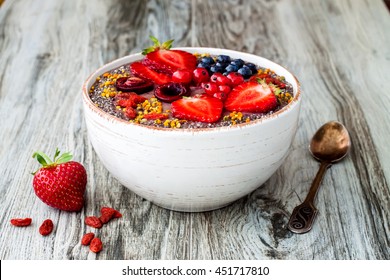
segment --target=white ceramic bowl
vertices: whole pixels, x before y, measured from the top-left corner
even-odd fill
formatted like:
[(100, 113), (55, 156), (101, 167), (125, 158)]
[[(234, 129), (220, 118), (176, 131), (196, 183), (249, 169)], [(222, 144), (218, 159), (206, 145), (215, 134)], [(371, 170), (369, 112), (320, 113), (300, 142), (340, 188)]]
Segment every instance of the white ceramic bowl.
[(181, 129), (168, 129), (151, 127), (130, 123), (110, 115), (97, 108), (90, 99), (88, 93), (90, 88), (98, 76), (112, 69), (143, 58), (141, 54), (130, 55), (111, 62), (98, 69), (88, 78), (83, 86), (83, 99), (85, 118), (90, 140), (100, 160), (112, 175), (122, 184), (137, 194), (164, 208), (180, 211), (196, 212), (216, 209), (229, 204), (253, 191), (264, 183), (282, 164), (288, 152), (297, 128), (301, 99), (299, 82), (291, 73), (281, 66), (262, 57), (230, 50), (210, 48), (179, 48), (189, 52), (208, 53), (212, 55), (223, 54), (242, 59), (273, 70), (293, 85), (294, 91), (294, 100), (287, 106), (266, 118), (230, 127), (185, 130)]

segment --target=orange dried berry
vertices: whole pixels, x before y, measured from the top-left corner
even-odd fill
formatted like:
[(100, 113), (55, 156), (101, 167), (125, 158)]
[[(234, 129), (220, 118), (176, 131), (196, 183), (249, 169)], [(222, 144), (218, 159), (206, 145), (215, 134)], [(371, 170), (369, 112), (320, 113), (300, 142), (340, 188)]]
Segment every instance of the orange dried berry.
[(108, 223), (111, 219), (116, 218), (121, 218), (122, 216), (122, 214), (118, 211), (112, 208), (108, 207), (102, 207), (101, 210), (101, 215), (99, 218), (103, 224), (104, 224)]
[(11, 224), (17, 227), (26, 227), (31, 225), (32, 221), (32, 219), (30, 218), (15, 218), (10, 220)]
[(90, 244), (93, 239), (94, 239), (95, 235), (94, 233), (90, 232), (91, 233), (87, 233), (82, 237), (81, 244), (85, 246), (91, 245)]
[(102, 223), (98, 217), (92, 216), (90, 216), (85, 218), (85, 224), (92, 227), (97, 228), (101, 228), (103, 224)]
[(54, 228), (54, 225), (52, 221), (53, 220), (47, 219), (42, 224), (39, 229), (39, 233), (43, 236), (47, 236), (48, 235), (52, 232)]
[(90, 244), (90, 250), (95, 253), (99, 253), (103, 248), (103, 245), (101, 239), (97, 237), (93, 238)]

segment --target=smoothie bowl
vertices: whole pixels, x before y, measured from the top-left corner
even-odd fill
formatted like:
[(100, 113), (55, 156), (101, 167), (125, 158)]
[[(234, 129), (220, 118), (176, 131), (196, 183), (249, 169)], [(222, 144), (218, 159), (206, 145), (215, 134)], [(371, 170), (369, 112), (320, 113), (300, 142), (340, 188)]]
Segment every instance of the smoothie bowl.
[[(83, 104), (89, 138), (96, 153), (107, 170), (122, 184), (140, 196), (162, 207), (178, 211), (195, 212), (213, 210), (227, 205), (259, 188), (281, 165), (287, 155), (297, 128), (301, 99), (299, 81), (288, 71), (279, 65), (259, 56), (230, 50), (211, 48), (181, 48), (158, 55), (155, 63), (156, 52), (166, 52), (162, 50), (154, 50), (151, 55), (135, 54), (118, 59), (99, 68), (86, 81), (83, 87)], [(181, 58), (184, 53), (191, 54), (190, 62)], [(183, 62), (191, 67), (175, 69)]]

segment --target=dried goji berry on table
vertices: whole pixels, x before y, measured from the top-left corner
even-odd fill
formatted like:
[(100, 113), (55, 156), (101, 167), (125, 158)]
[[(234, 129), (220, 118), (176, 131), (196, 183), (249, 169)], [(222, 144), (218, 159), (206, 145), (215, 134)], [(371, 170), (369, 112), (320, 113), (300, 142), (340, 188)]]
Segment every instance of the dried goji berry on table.
[(11, 219), (10, 221), (12, 225), (19, 227), (26, 227), (30, 225), (31, 225), (32, 221), (32, 219), (30, 218), (14, 218), (16, 219)]
[(122, 214), (118, 211), (112, 208), (108, 207), (102, 207), (101, 210), (101, 215), (99, 219), (100, 219), (103, 224), (105, 224), (109, 222), (112, 218), (118, 218), (122, 217)]
[(101, 251), (103, 247), (103, 245), (101, 239), (97, 237), (96, 237), (94, 238), (93, 238), (90, 244), (90, 250), (95, 253), (97, 253)]
[(87, 233), (82, 237), (81, 244), (86, 246), (89, 245), (90, 245), (91, 241), (94, 239), (95, 235), (94, 233), (90, 232), (91, 233)]
[(102, 223), (98, 217), (92, 216), (90, 216), (85, 218), (85, 224), (87, 224), (89, 226), (96, 228), (101, 228), (103, 224)]
[(103, 207), (101, 210), (101, 216), (99, 218), (103, 224), (105, 224), (109, 222), (113, 217), (115, 213), (116, 210), (108, 207)]
[(54, 227), (52, 220), (48, 219), (46, 219), (42, 224), (39, 229), (39, 233), (44, 236), (45, 236), (49, 235), (52, 231)]

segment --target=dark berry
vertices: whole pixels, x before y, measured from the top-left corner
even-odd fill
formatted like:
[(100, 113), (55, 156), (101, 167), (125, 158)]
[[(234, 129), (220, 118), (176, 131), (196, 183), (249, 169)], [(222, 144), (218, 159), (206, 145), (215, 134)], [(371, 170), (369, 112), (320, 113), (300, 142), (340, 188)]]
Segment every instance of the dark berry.
[(231, 60), (229, 56), (225, 55), (218, 55), (216, 59), (217, 62), (230, 63)]
[(162, 101), (171, 103), (172, 102), (181, 98), (186, 95), (187, 91), (185, 87), (182, 84), (178, 83), (171, 82), (159, 86), (156, 88), (154, 93), (156, 97), (157, 98)]
[(257, 72), (257, 68), (255, 64), (251, 63), (247, 62), (249, 63), (245, 63), (245, 67), (246, 65), (252, 72), (252, 74), (255, 74)]
[(200, 60), (200, 62), (206, 65), (209, 65), (210, 66), (215, 63), (213, 58), (209, 56), (205, 56), (207, 57), (202, 57)]
[(237, 70), (243, 66), (244, 65), (244, 61), (241, 59), (235, 59), (231, 61), (231, 64), (237, 66)]
[(228, 63), (222, 62), (218, 62), (214, 65), (224, 68), (225, 68), (230, 64)]
[(246, 79), (249, 78), (252, 74), (252, 72), (249, 67), (244, 66), (237, 71), (237, 72), (243, 76), (245, 80)]
[(229, 73), (233, 72), (237, 72), (239, 68), (237, 65), (229, 64), (225, 69), (226, 72)]
[(210, 67), (210, 71), (213, 73), (223, 73), (224, 71), (224, 67), (223, 67), (219, 65), (214, 65)]
[(115, 85), (118, 91), (129, 92), (134, 92), (140, 94), (150, 91), (154, 88), (154, 87), (153, 83), (143, 79), (136, 77), (121, 77), (116, 80), (116, 84)]
[(208, 64), (206, 64), (202, 62), (201, 62), (196, 66), (199, 68), (204, 68), (208, 70), (210, 69), (210, 65)]

